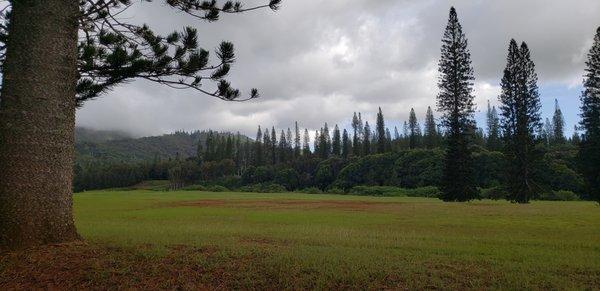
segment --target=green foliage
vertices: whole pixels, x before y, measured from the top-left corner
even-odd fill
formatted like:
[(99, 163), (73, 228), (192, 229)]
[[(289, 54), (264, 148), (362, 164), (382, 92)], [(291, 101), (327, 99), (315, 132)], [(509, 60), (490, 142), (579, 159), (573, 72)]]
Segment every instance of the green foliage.
[(299, 175), (297, 171), (291, 168), (286, 168), (288, 169), (283, 169), (279, 171), (278, 170), (275, 176), (274, 182), (282, 186), (289, 191), (292, 191), (298, 188), (300, 184), (300, 179)]
[(399, 178), (401, 187), (410, 188), (414, 188), (426, 186), (436, 186), (440, 185), (441, 181), (443, 166), (443, 158), (444, 154), (443, 150), (437, 149), (428, 150), (422, 149), (418, 149), (416, 150), (406, 151), (401, 153), (400, 157), (395, 162), (395, 170)]
[(497, 186), (499, 187), (496, 187), (481, 189), (480, 193), (480, 198), (482, 199), (501, 200), (506, 199), (509, 195), (505, 188), (501, 187)]
[(397, 185), (398, 179), (394, 166), (396, 154), (389, 153), (388, 154), (372, 155), (366, 156), (351, 163), (342, 169), (336, 181), (333, 185), (346, 190), (358, 185)]
[(238, 191), (242, 192), (265, 193), (284, 193), (289, 191), (283, 186), (278, 184), (272, 183), (264, 183), (262, 184), (255, 184), (244, 186), (239, 188)]
[(315, 187), (307, 187), (309, 188), (305, 188), (298, 191), (296, 191), (300, 193), (311, 194), (321, 194), (324, 192), (320, 189)]
[(580, 200), (579, 198), (574, 192), (566, 190), (560, 190), (558, 191), (553, 191), (545, 192), (540, 196), (539, 200), (554, 201), (576, 201)]

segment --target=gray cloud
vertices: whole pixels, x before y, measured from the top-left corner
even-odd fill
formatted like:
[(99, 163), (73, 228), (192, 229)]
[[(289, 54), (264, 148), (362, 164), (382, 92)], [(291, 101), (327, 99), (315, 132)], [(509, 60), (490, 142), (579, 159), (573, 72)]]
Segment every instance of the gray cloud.
[(286, 128), (292, 126), (295, 120), (301, 121), (301, 127), (318, 128), (323, 122), (346, 124), (354, 111), (362, 111), (372, 118), (378, 106), (382, 107), (388, 120), (404, 120), (412, 106), (422, 116), (427, 107), (435, 105), (437, 74), (440, 41), (450, 5), (455, 5), (469, 41), (477, 79), (477, 98), (481, 108), (486, 99), (495, 99), (498, 92), (497, 86), (504, 63), (507, 45), (510, 38), (529, 42), (536, 63), (541, 85), (573, 86), (581, 83), (584, 58), (599, 22), (600, 2), (596, 0), (564, 1), (560, 0), (446, 1), (348, 0), (287, 0), (277, 14), (267, 10), (235, 16), (223, 16), (218, 23), (206, 23), (175, 12), (157, 2), (136, 4), (126, 17), (131, 21), (147, 24), (163, 33), (189, 25), (199, 28), (201, 44), (208, 49), (215, 47), (223, 40), (235, 42), (238, 60), (229, 79), (241, 89), (260, 88), (263, 99), (239, 104), (214, 100), (191, 91), (176, 90), (141, 81), (123, 85), (98, 100), (89, 102), (78, 113), (78, 125), (104, 129), (121, 129), (141, 135), (159, 134), (176, 130), (212, 129), (241, 131), (252, 136), (258, 125)]

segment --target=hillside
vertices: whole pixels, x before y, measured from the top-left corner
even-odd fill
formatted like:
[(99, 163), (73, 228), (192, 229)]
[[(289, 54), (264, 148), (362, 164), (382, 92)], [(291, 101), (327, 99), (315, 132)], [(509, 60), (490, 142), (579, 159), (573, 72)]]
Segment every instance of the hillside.
[(149, 161), (158, 157), (162, 159), (174, 158), (178, 155), (183, 158), (191, 157), (196, 155), (197, 146), (199, 141), (204, 143), (208, 133), (204, 131), (196, 131), (192, 133), (183, 132), (179, 132), (157, 136), (138, 138), (119, 138), (119, 135), (106, 133), (105, 134), (99, 133), (91, 134), (83, 130), (86, 133), (78, 137), (75, 145), (77, 162), (126, 162)]

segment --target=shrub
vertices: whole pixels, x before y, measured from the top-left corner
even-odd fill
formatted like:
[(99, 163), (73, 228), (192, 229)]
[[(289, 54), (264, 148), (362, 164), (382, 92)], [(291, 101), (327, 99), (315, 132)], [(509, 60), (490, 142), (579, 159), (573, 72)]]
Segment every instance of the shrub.
[(327, 190), (328, 195), (329, 194), (346, 194), (344, 190), (340, 188), (334, 187)]
[(579, 198), (574, 192), (566, 190), (560, 190), (558, 191), (552, 191), (544, 193), (540, 196), (540, 200), (553, 201), (577, 201), (580, 199)]
[(315, 187), (308, 187), (310, 188), (306, 188), (299, 191), (297, 191), (301, 193), (312, 194), (322, 194), (323, 192), (319, 189)]
[(391, 196), (400, 197), (407, 196), (406, 190), (397, 187), (385, 186), (355, 186), (348, 192), (353, 195), (372, 196)]
[(283, 193), (287, 192), (286, 188), (283, 186), (279, 184), (274, 184), (274, 183), (272, 184), (264, 185), (261, 190), (262, 190), (261, 193)]
[(505, 199), (507, 198), (509, 193), (502, 187), (493, 187), (491, 188), (481, 189), (480, 193), (480, 197), (483, 199), (500, 200)]
[(207, 191), (205, 186), (201, 185), (192, 185), (181, 188), (180, 190), (185, 191)]
[(441, 192), (438, 187), (432, 186), (427, 186), (429, 187), (424, 187), (413, 189), (408, 189), (406, 190), (407, 194), (405, 194), (409, 197), (421, 197), (432, 198), (436, 198), (440, 197), (441, 193)]
[(205, 191), (210, 192), (226, 192), (230, 191), (229, 189), (223, 186), (217, 185), (213, 185), (211, 186), (207, 186), (205, 189)]
[(242, 187), (241, 186), (238, 190), (238, 191), (243, 192), (266, 193), (282, 193), (287, 192), (286, 188), (281, 185), (273, 183), (267, 184), (262, 184), (258, 183), (260, 184), (255, 184)]

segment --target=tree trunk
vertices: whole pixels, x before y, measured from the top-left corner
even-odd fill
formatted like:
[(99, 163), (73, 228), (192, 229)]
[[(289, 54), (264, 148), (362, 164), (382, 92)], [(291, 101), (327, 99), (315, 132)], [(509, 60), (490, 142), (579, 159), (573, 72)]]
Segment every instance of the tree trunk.
[(78, 0), (23, 0), (12, 2), (12, 12), (6, 58), (4, 65), (0, 109), (0, 248), (16, 249), (45, 244), (72, 241), (78, 239), (73, 219), (72, 206), (72, 192), (75, 109), (75, 89), (77, 78), (77, 32)]

